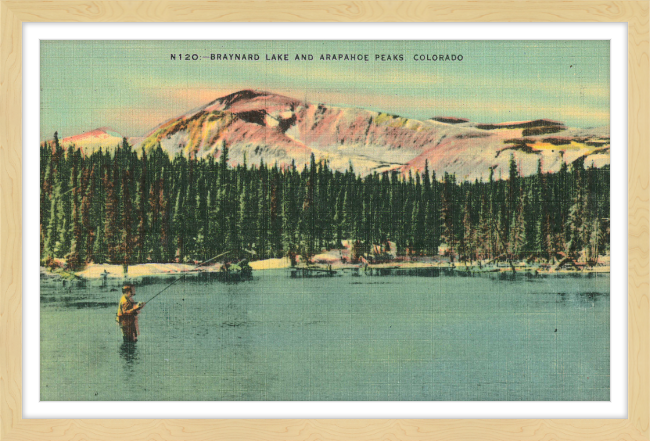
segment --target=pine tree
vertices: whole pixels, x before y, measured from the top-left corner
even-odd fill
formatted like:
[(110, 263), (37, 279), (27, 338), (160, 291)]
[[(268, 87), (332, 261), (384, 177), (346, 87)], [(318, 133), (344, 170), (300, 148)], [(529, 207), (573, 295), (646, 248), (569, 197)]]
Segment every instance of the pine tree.
[(247, 179), (244, 178), (239, 180), (238, 188), (239, 186), (238, 210), (236, 227), (238, 234), (239, 241), (235, 245), (236, 255), (241, 258), (244, 254), (244, 250), (250, 250), (253, 246), (255, 238), (254, 231), (256, 225), (256, 221), (253, 210), (254, 199), (252, 195), (251, 184)]
[(442, 199), (442, 216), (443, 232), (442, 236), (447, 246), (447, 252), (452, 263), (454, 261), (456, 240), (456, 232), (454, 219), (455, 215), (455, 208), (456, 202), (454, 199), (455, 176), (445, 172), (443, 184), (444, 184)]
[(210, 199), (208, 187), (203, 173), (200, 168), (199, 176), (197, 179), (197, 190), (194, 196), (194, 202), (196, 217), (196, 237), (194, 254), (199, 261), (204, 261), (209, 259), (210, 247), (210, 240), (208, 235), (209, 223), (208, 215)]
[(557, 250), (562, 250), (566, 251), (569, 238), (569, 229), (567, 225), (570, 207), (573, 191), (572, 186), (570, 186), (568, 168), (566, 163), (562, 162), (556, 181), (553, 197), (557, 202), (555, 209), (551, 212), (555, 215), (552, 224), (554, 227), (553, 236), (554, 248)]
[(593, 266), (597, 263), (600, 252), (601, 245), (602, 241), (602, 232), (599, 218), (595, 218), (587, 227), (590, 229), (586, 232), (589, 234), (588, 241), (586, 258), (588, 265)]
[(185, 212), (183, 208), (183, 196), (184, 192), (183, 189), (179, 188), (176, 195), (174, 208), (172, 217), (173, 229), (173, 234), (176, 239), (175, 248), (175, 260), (178, 262), (185, 262), (185, 229), (186, 225)]
[(293, 166), (289, 171), (285, 172), (282, 192), (283, 196), (282, 205), (282, 247), (285, 256), (289, 257), (293, 261), (297, 252), (297, 240), (295, 230), (298, 220), (294, 181), (294, 175), (295, 169)]
[(82, 174), (81, 185), (83, 192), (81, 203), (81, 223), (83, 231), (85, 247), (84, 251), (85, 263), (93, 262), (93, 253), (94, 241), (96, 234), (91, 215), (94, 192), (95, 167), (89, 165), (83, 168)]
[(271, 248), (275, 257), (279, 257), (283, 255), (282, 237), (283, 233), (282, 222), (282, 204), (283, 198), (281, 182), (279, 171), (275, 165), (272, 170), (270, 204), (269, 208), (270, 234)]
[(303, 174), (304, 188), (304, 196), (302, 204), (302, 209), (299, 222), (299, 228), (300, 240), (299, 242), (303, 257), (309, 261), (316, 251), (315, 239), (315, 229), (317, 210), (315, 204), (315, 192), (314, 188), (316, 184), (316, 180), (315, 159), (312, 153), (309, 170), (306, 168)]
[(401, 228), (403, 217), (403, 188), (399, 174), (395, 171), (391, 172), (390, 185), (390, 193), (389, 198), (390, 220), (388, 234), (388, 238), (395, 243), (397, 255), (403, 255), (405, 251), (401, 233), (403, 228)]
[(166, 173), (166, 169), (163, 169), (162, 177), (159, 183), (159, 193), (158, 200), (160, 223), (160, 246), (162, 262), (168, 262), (172, 260), (173, 254), (171, 216), (171, 190), (167, 184), (169, 180), (169, 172)]
[(58, 211), (60, 196), (60, 187), (55, 185), (54, 193), (51, 202), (50, 218), (48, 222), (48, 227), (46, 237), (44, 243), (44, 257), (49, 259), (56, 257), (57, 246), (59, 234), (58, 233)]
[[(212, 187), (210, 194), (211, 205), (209, 211), (209, 232), (214, 248), (212, 254), (220, 254), (226, 250), (226, 245), (225, 240), (226, 236), (225, 232), (227, 228), (224, 211), (225, 188), (222, 184), (218, 183)], [(219, 174), (218, 182), (221, 182), (221, 174)]]
[(109, 263), (120, 263), (119, 252), (120, 229), (119, 228), (121, 220), (119, 202), (119, 180), (120, 170), (118, 162), (118, 156), (116, 152), (111, 169), (107, 171), (103, 185), (106, 190), (106, 217), (104, 229), (104, 239), (106, 243), (106, 258)]
[(487, 191), (484, 188), (481, 195), (481, 201), (479, 215), (479, 219), (477, 235), (476, 250), (479, 255), (478, 258), (482, 260), (486, 258), (491, 260), (492, 256), (492, 229), (491, 225), (492, 221), (492, 215), (488, 201)]
[(142, 148), (140, 170), (140, 177), (137, 183), (136, 197), (135, 204), (136, 208), (137, 230), (134, 242), (134, 254), (137, 262), (145, 262), (147, 258), (146, 248), (147, 234), (147, 210), (149, 203), (148, 199), (147, 174), (147, 155), (143, 146)]
[(72, 209), (71, 204), (72, 197), (70, 179), (71, 181), (70, 165), (74, 160), (73, 155), (75, 150), (74, 146), (70, 146), (65, 157), (61, 152), (61, 158), (58, 162), (57, 178), (58, 182), (58, 195), (57, 202), (59, 205), (57, 208), (57, 219), (59, 235), (55, 250), (55, 256), (63, 258), (70, 251), (72, 235), (71, 220)]
[(111, 160), (100, 150), (95, 153), (97, 160), (98, 173), (94, 176), (93, 189), (93, 194), (90, 217), (94, 230), (94, 234), (92, 248), (92, 261), (95, 263), (105, 263), (107, 260), (107, 244), (105, 239), (106, 217), (107, 194), (105, 185), (109, 171), (107, 163)]
[(575, 195), (573, 199), (573, 203), (569, 209), (566, 251), (567, 257), (575, 259), (579, 258), (586, 245), (586, 238), (589, 234), (589, 230), (586, 225), (587, 201), (582, 174), (584, 173), (584, 169), (581, 167), (582, 163), (579, 165), (574, 164), (575, 186)]
[(122, 174), (121, 189), (120, 212), (122, 213), (120, 227), (121, 234), (119, 248), (119, 254), (118, 261), (126, 267), (133, 262), (133, 256), (132, 252), (133, 248), (133, 206), (131, 196), (131, 185), (132, 175), (130, 169), (125, 169)]
[(551, 217), (547, 211), (544, 215), (544, 218), (541, 231), (541, 246), (542, 254), (549, 262), (555, 254), (555, 251), (553, 245), (553, 229), (551, 223)]
[(420, 179), (419, 174), (416, 174), (416, 184), (414, 190), (414, 198), (411, 219), (411, 232), (412, 248), (416, 255), (421, 255), (426, 245), (425, 230), (425, 216), (426, 200), (425, 198), (428, 190), (425, 189), (423, 195), (423, 190), (420, 184)]
[(195, 251), (197, 247), (197, 241), (200, 219), (197, 209), (197, 198), (199, 190), (199, 182), (196, 171), (197, 161), (192, 155), (187, 162), (188, 171), (187, 176), (187, 180), (184, 188), (185, 192), (182, 208), (183, 210), (183, 218), (185, 222), (183, 230), (185, 253), (188, 259), (195, 260)]
[(460, 246), (460, 257), (458, 257), (466, 262), (476, 260), (477, 249), (476, 230), (472, 222), (471, 215), (472, 207), (470, 193), (468, 192), (465, 197), (465, 202), (463, 211), (462, 230), (462, 234), (459, 246)]
[(504, 251), (511, 253), (515, 245), (509, 241), (514, 237), (518, 237), (522, 233), (519, 231), (513, 233), (510, 230), (512, 226), (519, 225), (515, 219), (517, 215), (517, 206), (520, 197), (519, 178), (519, 174), (514, 155), (511, 154), (509, 164), (509, 174), (507, 190), (507, 198), (503, 213), (503, 230), (502, 237), (508, 241), (506, 245), (508, 249)]
[(344, 240), (352, 241), (356, 239), (354, 232), (354, 215), (353, 198), (351, 185), (346, 178), (343, 190), (343, 199), (341, 213), (341, 235)]
[(511, 224), (509, 230), (510, 235), (508, 239), (510, 258), (517, 258), (521, 256), (525, 246), (525, 234), (526, 230), (525, 213), (524, 209), (526, 205), (525, 194), (522, 187), (519, 190), (520, 194), (513, 208), (514, 212), (511, 218)]
[(83, 229), (82, 230), (80, 199), (83, 199), (83, 186), (78, 180), (79, 171), (81, 158), (79, 150), (75, 150), (71, 155), (70, 190), (71, 194), (72, 216), (72, 230), (70, 252), (65, 256), (68, 268), (75, 270), (81, 268), (82, 264), (85, 260), (84, 250), (85, 252)]
[(425, 218), (423, 204), (417, 197), (414, 201), (411, 217), (411, 230), (410, 234), (411, 238), (411, 248), (416, 255), (421, 255), (424, 248), (424, 240)]
[[(40, 188), (40, 250), (41, 256), (45, 256), (45, 245), (50, 217), (50, 212), (52, 204), (52, 199), (54, 175), (53, 147), (46, 142), (42, 145), (40, 158), (41, 162), (41, 170), (42, 180)], [(55, 131), (54, 138), (57, 139), (58, 135)]]
[(426, 190), (428, 178), (424, 183), (426, 204), (425, 207), (426, 213), (425, 220), (426, 230), (425, 234), (426, 250), (427, 254), (434, 256), (438, 254), (438, 249), (440, 244), (441, 228), (440, 194), (439, 183), (437, 182), (435, 172), (433, 172), (429, 190)]
[(262, 159), (260, 166), (259, 172), (260, 182), (256, 197), (257, 205), (256, 237), (255, 241), (256, 245), (257, 257), (261, 259), (265, 259), (269, 257), (271, 253), (269, 247), (270, 243), (270, 230), (269, 207), (267, 171)]

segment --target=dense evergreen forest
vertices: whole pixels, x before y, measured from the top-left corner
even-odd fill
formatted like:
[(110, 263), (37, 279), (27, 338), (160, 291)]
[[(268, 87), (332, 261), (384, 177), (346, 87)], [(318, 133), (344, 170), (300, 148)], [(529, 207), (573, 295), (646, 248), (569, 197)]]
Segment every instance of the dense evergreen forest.
[(325, 249), (340, 248), (343, 240), (354, 242), (354, 257), (387, 249), (389, 241), (396, 244), (398, 255), (417, 256), (447, 254), (452, 260), (503, 259), (533, 259), (544, 261), (567, 257), (593, 264), (598, 256), (609, 251), (609, 168), (586, 168), (580, 159), (556, 173), (544, 173), (541, 160), (536, 175), (521, 178), (515, 160), (511, 158), (509, 176), (504, 180), (491, 177), (488, 182), (459, 182), (454, 175), (437, 176), (428, 169), (405, 177), (397, 172), (359, 176), (351, 169), (344, 173), (331, 170), (326, 162), (315, 162), (313, 156), (310, 166), (281, 168), (268, 165), (229, 167), (227, 147), (223, 146), (220, 158), (194, 159), (179, 155), (171, 159), (159, 146), (146, 154), (133, 150), (126, 140), (112, 152), (100, 150), (85, 157), (78, 148), (62, 148), (55, 132), (54, 141), (40, 145), (41, 253), (43, 264), (62, 257), (73, 270), (90, 263), (201, 262), (229, 249), (233, 256), (260, 259), (285, 256), (311, 256)]

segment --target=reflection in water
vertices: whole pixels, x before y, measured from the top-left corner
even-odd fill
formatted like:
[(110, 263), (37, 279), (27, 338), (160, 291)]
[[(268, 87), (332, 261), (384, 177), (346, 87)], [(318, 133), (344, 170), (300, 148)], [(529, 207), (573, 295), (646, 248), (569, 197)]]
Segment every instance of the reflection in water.
[(134, 364), (137, 362), (139, 357), (137, 347), (137, 343), (135, 342), (124, 341), (120, 347), (120, 356), (125, 362), (124, 366), (126, 370), (132, 373)]
[(600, 301), (605, 297), (609, 295), (605, 293), (595, 292), (582, 292), (570, 293), (560, 292), (556, 294), (558, 295), (557, 303), (564, 304), (569, 304), (569, 303), (582, 306), (589, 305), (593, 306), (596, 302)]
[(84, 302), (74, 301), (72, 302), (65, 302), (60, 306), (64, 307), (75, 308), (79, 309), (94, 308), (107, 308), (116, 306), (114, 302)]

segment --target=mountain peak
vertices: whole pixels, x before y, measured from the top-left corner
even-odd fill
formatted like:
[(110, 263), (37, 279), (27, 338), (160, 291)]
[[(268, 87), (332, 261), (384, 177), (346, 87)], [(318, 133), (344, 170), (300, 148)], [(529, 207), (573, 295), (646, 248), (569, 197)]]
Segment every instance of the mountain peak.
[(244, 89), (219, 98), (218, 98), (204, 106), (201, 110), (208, 112), (217, 111), (229, 111), (233, 113), (237, 113), (264, 108), (283, 107), (292, 107), (298, 104), (299, 100), (282, 95), (262, 90), (250, 89)]
[(109, 127), (103, 126), (90, 131), (85, 132), (81, 134), (75, 135), (61, 139), (63, 143), (74, 143), (87, 140), (100, 138), (102, 139), (117, 138), (122, 139), (123, 135), (113, 129)]
[(245, 89), (238, 91), (217, 99), (216, 101), (220, 102), (226, 108), (230, 107), (234, 103), (244, 100), (251, 100), (260, 96), (267, 95), (273, 95), (268, 92), (259, 90), (249, 89)]

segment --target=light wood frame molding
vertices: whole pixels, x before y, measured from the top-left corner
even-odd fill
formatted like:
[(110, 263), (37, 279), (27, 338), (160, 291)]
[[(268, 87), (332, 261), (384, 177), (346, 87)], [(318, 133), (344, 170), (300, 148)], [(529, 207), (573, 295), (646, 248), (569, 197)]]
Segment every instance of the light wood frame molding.
[[(0, 393), (0, 441), (19, 440), (133, 440), (144, 439), (167, 440), (316, 440), (320, 439), (355, 440), (397, 439), (402, 440), (591, 440), (650, 440), (649, 416), (650, 369), (649, 264), (649, 152), (650, 148), (649, 1), (425, 1), (354, 1), (350, 0), (276, 1), (204, 1), (158, 0), (136, 1), (89, 0), (71, 1), (0, 0)], [(221, 420), (167, 419), (22, 419), (22, 115), (22, 26), (23, 22), (628, 22), (628, 414), (628, 419), (371, 419), (357, 420), (313, 419), (235, 419)]]

